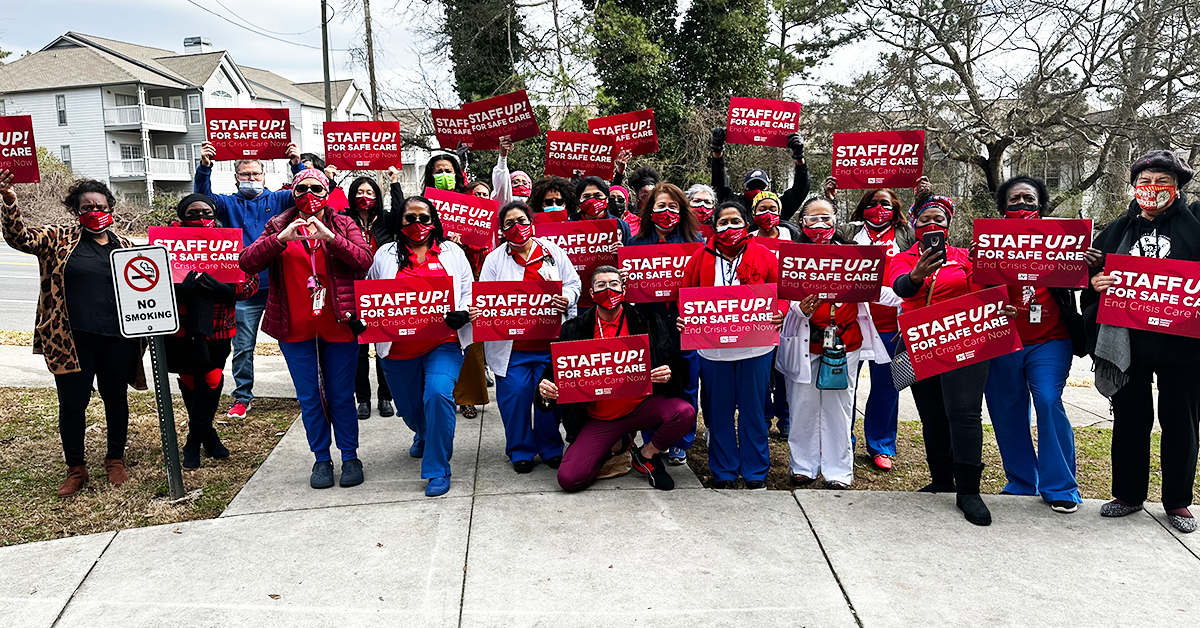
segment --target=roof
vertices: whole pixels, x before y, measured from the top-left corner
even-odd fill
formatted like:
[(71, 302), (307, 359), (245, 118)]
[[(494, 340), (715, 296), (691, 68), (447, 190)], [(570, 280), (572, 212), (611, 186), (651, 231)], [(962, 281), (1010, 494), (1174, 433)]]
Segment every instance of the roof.
[[(336, 105), (342, 101), (347, 91), (351, 86), (353, 82), (350, 78), (343, 80), (330, 81), (332, 105)], [(324, 84), (322, 80), (317, 82), (303, 83), (296, 83), (295, 86), (305, 91), (318, 99), (321, 104), (320, 106), (324, 106)]]
[(286, 78), (266, 70), (245, 66), (241, 66), (242, 73), (248, 80), (257, 85), (302, 104), (320, 108), (324, 107), (323, 93), (318, 97), (301, 88)]
[(226, 54), (223, 50), (209, 53), (197, 54), (177, 55), (156, 58), (155, 61), (180, 75), (194, 85), (203, 85), (216, 71)]
[(399, 122), (401, 133), (407, 135), (424, 135), (433, 133), (433, 127), (429, 109), (425, 108), (381, 108), (378, 120)]
[(32, 54), (0, 66), (0, 84), (7, 93), (139, 82), (152, 85), (184, 89), (190, 86), (185, 80), (173, 79), (117, 57), (91, 48), (76, 45), (68, 47), (59, 47)]

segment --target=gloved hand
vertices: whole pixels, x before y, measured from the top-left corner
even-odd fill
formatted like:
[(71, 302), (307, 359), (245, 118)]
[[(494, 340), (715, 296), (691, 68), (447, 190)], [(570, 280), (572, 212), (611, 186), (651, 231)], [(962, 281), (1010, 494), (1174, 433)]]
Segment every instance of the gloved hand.
[(452, 311), (445, 314), (445, 322), (451, 329), (457, 331), (466, 325), (470, 321), (469, 312), (465, 310), (463, 311)]
[(183, 281), (179, 285), (183, 291), (191, 291), (195, 290), (197, 286), (198, 276), (199, 276), (197, 272), (193, 270), (188, 273)]
[(714, 127), (711, 131), (712, 135), (710, 145), (711, 149), (713, 153), (722, 153), (726, 140), (726, 129), (723, 127)]
[(791, 151), (793, 159), (797, 161), (804, 159), (804, 141), (798, 132), (789, 133), (787, 140), (787, 146)]
[(461, 167), (466, 171), (469, 157), (469, 145), (460, 142), (455, 152)]
[(207, 273), (200, 273), (197, 277), (196, 283), (199, 293), (213, 300), (231, 300), (235, 299), (235, 288), (233, 284), (221, 282), (217, 280)]

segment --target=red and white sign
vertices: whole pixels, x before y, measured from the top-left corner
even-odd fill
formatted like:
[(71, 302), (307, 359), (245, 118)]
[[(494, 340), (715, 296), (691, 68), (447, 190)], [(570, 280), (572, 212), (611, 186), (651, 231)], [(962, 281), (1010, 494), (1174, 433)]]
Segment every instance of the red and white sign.
[(564, 210), (558, 211), (543, 211), (534, 213), (532, 221), (534, 224), (566, 222), (568, 219), (568, 212)]
[(0, 116), (0, 170), (10, 170), (14, 176), (14, 183), (30, 183), (41, 181), (37, 160), (36, 145), (33, 134), (31, 116)]
[(656, 153), (659, 149), (656, 127), (652, 108), (639, 111), (619, 114), (605, 117), (588, 119), (589, 132), (593, 134), (615, 137), (617, 154), (628, 149), (633, 156)]
[(206, 139), (213, 144), (216, 152), (214, 159), (220, 161), (247, 159), (276, 159), (286, 157), (287, 146), (291, 142), (289, 109), (249, 108), (210, 108), (205, 110), (206, 124)]
[(535, 236), (547, 239), (558, 245), (568, 256), (580, 277), (583, 288), (577, 306), (581, 310), (593, 305), (590, 294), (591, 276), (594, 270), (601, 265), (615, 265), (617, 258), (614, 246), (619, 246), (621, 239), (621, 232), (615, 219), (602, 219), (559, 222), (545, 222), (535, 223), (534, 230)]
[(898, 131), (847, 133), (833, 133), (833, 145), (832, 176), (837, 177), (838, 188), (853, 189), (882, 188), (911, 188), (923, 174), (925, 130)]
[(570, 178), (579, 178), (587, 176), (597, 176), (610, 181), (614, 174), (615, 141), (614, 137), (594, 134), (557, 131), (547, 131), (544, 173), (548, 176), (560, 176)]
[(426, 188), (424, 194), (436, 207), (444, 231), (458, 233), (461, 237), (462, 245), (489, 250), (493, 247), (494, 228), (493, 223), (497, 215), (497, 202), (491, 199), (434, 188)]
[(1045, 287), (1084, 288), (1088, 283), (1088, 268), (1085, 255), (1092, 241), (1092, 221), (1085, 219), (975, 219), (974, 224), (974, 253), (973, 282), (985, 285), (1027, 285)]
[(559, 336), (563, 316), (551, 304), (552, 297), (562, 295), (562, 282), (535, 281), (477, 281), (472, 286), (472, 305), (482, 311), (472, 324), (474, 341), (539, 340), (556, 340)]
[(205, 272), (222, 283), (241, 283), (245, 281), (246, 274), (239, 268), (238, 261), (243, 245), (242, 230), (232, 228), (181, 227), (149, 227), (148, 232), (149, 243), (165, 246), (170, 256), (172, 283), (182, 283), (190, 271)]
[(559, 391), (558, 403), (575, 403), (643, 396), (652, 394), (649, 338), (646, 334), (613, 338), (558, 342), (551, 344), (552, 363), (554, 367), (555, 382)]
[(728, 111), (726, 141), (731, 144), (760, 145), (786, 148), (788, 135), (798, 130), (801, 105), (794, 102), (742, 97), (731, 97)]
[(541, 132), (525, 90), (515, 92), (463, 105), (462, 110), (466, 115), (470, 126), (473, 138), (472, 148), (476, 150), (496, 149), (499, 145), (498, 138), (502, 136), (510, 136), (513, 142), (538, 136)]
[(704, 245), (700, 243), (681, 243), (638, 246), (625, 246), (618, 249), (619, 269), (627, 273), (625, 301), (637, 303), (654, 302), (677, 302), (683, 282), (684, 268), (694, 252)]
[(1104, 324), (1176, 335), (1200, 338), (1200, 262), (1107, 254), (1104, 273), (1115, 277), (1116, 283), (1103, 293), (1099, 304), (1097, 322)]
[(430, 111), (437, 140), (440, 147), (449, 150), (455, 150), (461, 142), (470, 146), (473, 142), (471, 126), (466, 113), (460, 109), (431, 109)]
[(325, 122), (323, 127), (325, 139), (325, 159), (327, 164), (346, 170), (385, 170), (392, 166), (402, 168), (399, 123), (395, 121), (345, 121), (343, 122)]
[(679, 310), (685, 324), (681, 339), (682, 350), (778, 346), (779, 330), (770, 322), (777, 309), (777, 284), (751, 284), (731, 286), (680, 288)]
[(1009, 303), (1006, 286), (998, 286), (941, 302), (899, 315), (898, 320), (916, 377), (919, 380), (1018, 351), (1023, 347), (1014, 321), (1002, 315), (1001, 311)]
[(779, 297), (786, 300), (798, 300), (816, 293), (822, 300), (839, 303), (873, 302), (878, 300), (883, 283), (887, 258), (884, 247), (869, 245), (849, 245), (813, 244), (782, 241), (780, 247)]
[(453, 286), (450, 277), (407, 277), (396, 279), (361, 280), (354, 282), (356, 306), (358, 317), (366, 326), (366, 330), (358, 336), (359, 344), (416, 340), (430, 340), (447, 337), (450, 331), (444, 320), (445, 314), (453, 310)]

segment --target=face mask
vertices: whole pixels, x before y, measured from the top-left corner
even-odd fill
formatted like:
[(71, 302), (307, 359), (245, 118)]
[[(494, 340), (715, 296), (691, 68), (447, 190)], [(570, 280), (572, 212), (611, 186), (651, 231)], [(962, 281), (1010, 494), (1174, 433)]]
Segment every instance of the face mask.
[(217, 224), (215, 218), (198, 218), (194, 219), (188, 219), (183, 222), (184, 226), (193, 227), (213, 227)]
[(1135, 189), (1135, 198), (1140, 208), (1145, 211), (1152, 212), (1167, 208), (1174, 202), (1178, 189), (1172, 185), (1145, 184), (1147, 185), (1138, 185)]
[(680, 222), (680, 214), (671, 211), (666, 209), (660, 210), (654, 210), (652, 213), (652, 222), (662, 230), (668, 231), (674, 228)]
[(600, 307), (607, 310), (613, 310), (620, 306), (623, 301), (624, 293), (610, 288), (606, 288), (599, 292), (592, 291), (593, 301)]
[(434, 229), (434, 224), (424, 224), (419, 222), (406, 225), (400, 230), (404, 236), (411, 242), (415, 244), (419, 244), (426, 241)]
[(566, 209), (565, 205), (548, 205), (543, 208), (543, 212), (548, 212), (565, 211)]
[(531, 187), (527, 185), (513, 185), (512, 192), (515, 197), (519, 197), (528, 198), (531, 193)]
[(522, 246), (533, 236), (533, 224), (524, 224), (516, 223), (502, 232), (506, 241), (515, 246)]
[(931, 223), (926, 225), (914, 228), (914, 232), (917, 240), (922, 241), (924, 233), (939, 231), (944, 234), (948, 232), (948, 227), (935, 223)]
[(455, 173), (438, 173), (434, 175), (435, 188), (443, 190), (453, 190), (455, 186)]
[(778, 214), (768, 212), (755, 215), (754, 220), (755, 224), (764, 230), (769, 230), (774, 228), (780, 223), (780, 218)]
[(748, 202), (753, 200), (753, 199), (758, 193), (764, 191), (761, 189), (746, 189), (743, 193)]
[(728, 250), (732, 250), (737, 248), (741, 245), (748, 235), (747, 226), (735, 226), (728, 225), (716, 228), (715, 238), (718, 245)]
[(244, 196), (248, 198), (255, 198), (263, 191), (264, 187), (263, 183), (256, 180), (251, 180), (249, 181), (239, 181), (238, 186), (239, 192)]
[(586, 216), (592, 218), (596, 218), (605, 214), (607, 210), (607, 206), (606, 201), (601, 199), (590, 198), (583, 201), (580, 206), (581, 212)]
[(356, 198), (356, 205), (359, 210), (368, 212), (374, 209), (377, 204), (377, 199), (371, 197), (361, 196)]
[(325, 208), (327, 203), (327, 198), (307, 193), (295, 198), (295, 202), (297, 207), (302, 214), (309, 215), (313, 215), (319, 212)]
[(1035, 205), (1024, 203), (1007, 206), (1005, 213), (1005, 218), (1012, 219), (1033, 219), (1041, 217), (1037, 208)]
[(881, 204), (877, 204), (864, 210), (863, 216), (865, 221), (872, 227), (881, 228), (885, 227), (893, 218), (894, 214), (893, 208)]
[(626, 203), (624, 201), (610, 200), (609, 204), (610, 208), (610, 213), (619, 217), (624, 216), (627, 211)]
[(804, 226), (801, 231), (814, 243), (819, 244), (827, 244), (831, 242), (834, 234), (834, 228), (815, 228)]
[(698, 221), (704, 223), (709, 221), (712, 217), (713, 209), (702, 206), (692, 205), (691, 208)]
[(97, 211), (90, 211), (80, 215), (78, 218), (80, 224), (87, 230), (94, 233), (103, 233), (114, 221), (112, 212)]

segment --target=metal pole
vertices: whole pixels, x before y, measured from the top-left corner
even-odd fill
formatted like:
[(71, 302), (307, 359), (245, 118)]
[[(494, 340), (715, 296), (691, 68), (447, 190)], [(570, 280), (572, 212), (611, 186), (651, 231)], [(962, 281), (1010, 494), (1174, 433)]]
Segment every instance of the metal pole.
[(331, 88), (330, 81), (329, 60), (327, 4), (327, 0), (321, 0), (321, 28), (324, 83), (325, 115), (325, 121), (332, 121)]
[(371, 94), (372, 120), (381, 120), (378, 104), (373, 45), (373, 39), (370, 10), (370, 4), (369, 0), (363, 0), (364, 13), (365, 17), (365, 27), (366, 43), (369, 78)]
[(169, 380), (165, 360), (165, 344), (162, 336), (152, 336), (150, 347), (156, 399), (165, 465), (167, 471), (169, 492), (172, 499), (181, 499), (185, 493), (183, 482)]

